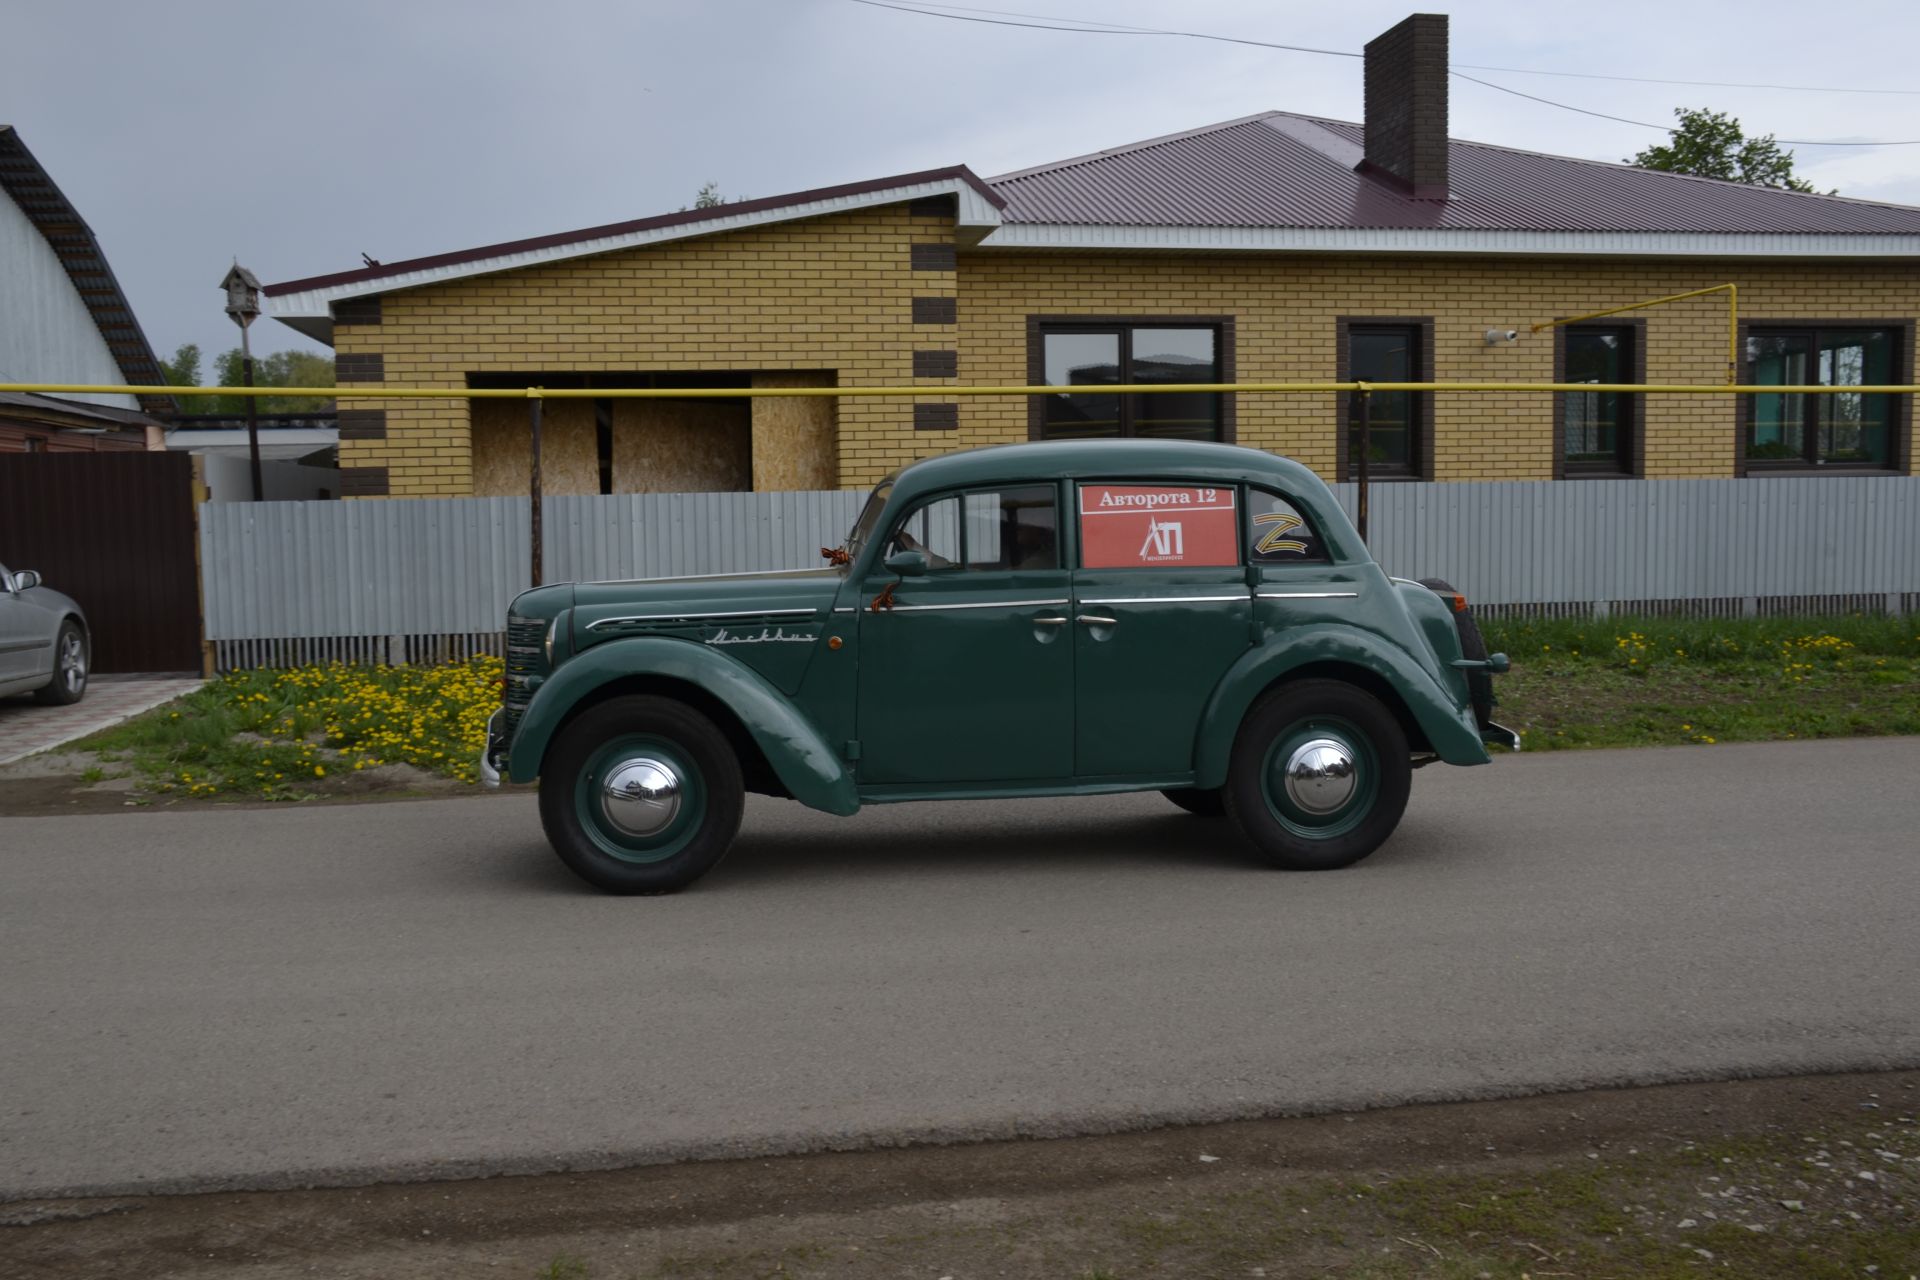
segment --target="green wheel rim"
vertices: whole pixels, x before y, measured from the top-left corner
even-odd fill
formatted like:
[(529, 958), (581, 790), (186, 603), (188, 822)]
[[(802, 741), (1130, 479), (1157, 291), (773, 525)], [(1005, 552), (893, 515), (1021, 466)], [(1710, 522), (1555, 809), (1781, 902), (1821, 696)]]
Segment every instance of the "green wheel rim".
[[(649, 864), (665, 861), (682, 851), (693, 839), (703, 824), (707, 806), (707, 793), (702, 773), (684, 749), (670, 741), (652, 734), (621, 734), (607, 740), (592, 753), (575, 781), (573, 803), (580, 826), (599, 851), (622, 862)], [(628, 760), (647, 759), (667, 766), (679, 779), (679, 804), (671, 819), (660, 830), (641, 835), (621, 828), (609, 818), (603, 804), (602, 781)]]
[[(1369, 736), (1341, 716), (1317, 715), (1294, 721), (1275, 737), (1263, 760), (1261, 778), (1263, 796), (1274, 819), (1291, 834), (1305, 840), (1330, 840), (1347, 834), (1359, 826), (1372, 811), (1378, 798), (1381, 772), (1378, 755)], [(1338, 807), (1326, 812), (1316, 812), (1301, 806), (1289, 792), (1285, 780), (1286, 766), (1297, 750), (1318, 739), (1336, 743), (1354, 763), (1353, 792)]]

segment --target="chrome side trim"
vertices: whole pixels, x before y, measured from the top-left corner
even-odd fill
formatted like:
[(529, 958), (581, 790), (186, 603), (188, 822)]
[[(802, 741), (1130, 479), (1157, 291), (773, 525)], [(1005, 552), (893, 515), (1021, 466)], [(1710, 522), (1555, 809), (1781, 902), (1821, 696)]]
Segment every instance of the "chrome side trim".
[(743, 571), (733, 571), (717, 573), (670, 575), (648, 578), (600, 580), (580, 580), (571, 585), (636, 585), (654, 582), (670, 582), (709, 578), (728, 578), (782, 576), (822, 573), (833, 566), (822, 565), (805, 568)]
[(592, 632), (642, 622), (687, 622), (711, 619), (724, 619), (774, 617), (812, 617), (820, 611), (814, 608), (794, 609), (751, 610), (726, 612), (672, 613), (649, 615), (633, 615), (600, 619), (588, 624), (585, 630)]
[(1263, 591), (1258, 593), (1260, 599), (1323, 599), (1356, 598), (1358, 593), (1353, 591), (1295, 592), (1271, 592)]
[(1194, 595), (1176, 596), (1083, 598), (1078, 602), (1082, 605), (1116, 605), (1170, 603), (1245, 602), (1250, 599), (1249, 594), (1243, 591), (1233, 595)]
[(1065, 606), (1069, 604), (1068, 599), (1054, 599), (995, 601), (929, 605), (895, 604), (890, 612), (965, 610), (992, 608), (1011, 608)]

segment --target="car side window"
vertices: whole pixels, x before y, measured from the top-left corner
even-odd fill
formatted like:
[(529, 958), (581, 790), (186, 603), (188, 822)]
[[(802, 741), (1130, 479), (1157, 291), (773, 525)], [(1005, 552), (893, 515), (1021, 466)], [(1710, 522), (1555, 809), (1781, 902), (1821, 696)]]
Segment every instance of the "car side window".
[(1240, 564), (1236, 486), (1179, 486), (1133, 483), (1089, 483), (1079, 486), (1079, 524), (1082, 568), (1139, 568), (1236, 567)]
[(1248, 489), (1248, 551), (1251, 562), (1264, 564), (1325, 563), (1329, 557), (1316, 531), (1293, 504), (1279, 495), (1260, 489)]
[(906, 516), (888, 541), (887, 551), (920, 550), (927, 554), (931, 570), (1004, 571), (1054, 569), (1060, 566), (1056, 492), (1053, 485), (1034, 485), (946, 496), (921, 505)]

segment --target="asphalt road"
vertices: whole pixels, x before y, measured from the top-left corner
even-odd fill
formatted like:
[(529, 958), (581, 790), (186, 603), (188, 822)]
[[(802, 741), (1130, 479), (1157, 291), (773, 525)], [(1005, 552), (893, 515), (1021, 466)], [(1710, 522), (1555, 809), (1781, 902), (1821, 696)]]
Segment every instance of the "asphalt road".
[(1920, 1064), (1920, 739), (1520, 756), (1477, 770), (1422, 770), (1402, 829), (1387, 847), (1351, 872), (1292, 876), (1256, 868), (1224, 829), (1147, 796), (885, 807), (840, 820), (771, 800), (754, 803), (729, 862), (685, 895), (622, 901), (586, 892), (549, 855), (528, 796), (349, 806), (0, 820), (0, 1196), (277, 1186), (572, 1167), (951, 1138), (1046, 1134), (1634, 1082)]

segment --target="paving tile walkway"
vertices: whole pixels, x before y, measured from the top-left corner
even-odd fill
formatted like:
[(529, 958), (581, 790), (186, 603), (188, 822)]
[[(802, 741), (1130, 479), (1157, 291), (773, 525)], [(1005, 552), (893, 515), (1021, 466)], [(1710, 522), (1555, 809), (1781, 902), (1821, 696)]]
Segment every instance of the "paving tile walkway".
[(197, 677), (95, 676), (80, 703), (62, 707), (41, 706), (29, 695), (0, 698), (0, 765), (47, 750), (117, 724), (162, 703), (197, 689), (205, 682)]

